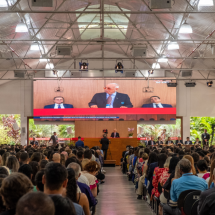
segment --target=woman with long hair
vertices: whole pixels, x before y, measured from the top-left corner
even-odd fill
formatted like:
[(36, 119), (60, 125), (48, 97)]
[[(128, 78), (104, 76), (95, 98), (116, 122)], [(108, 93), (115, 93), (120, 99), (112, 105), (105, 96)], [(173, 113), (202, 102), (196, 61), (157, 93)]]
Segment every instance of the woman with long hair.
[(20, 165), (16, 157), (14, 156), (10, 156), (7, 158), (6, 165), (9, 169), (11, 174), (13, 172), (18, 172), (18, 170), (20, 166)]
[(73, 202), (78, 204), (81, 205), (84, 211), (85, 215), (90, 215), (89, 202), (85, 194), (80, 192), (80, 190), (78, 190), (76, 179), (75, 172), (72, 168), (68, 168), (70, 169), (67, 169), (68, 173), (68, 181), (66, 191), (66, 196), (72, 200)]
[(6, 166), (6, 163), (7, 159), (10, 155), (10, 153), (9, 152), (5, 152), (2, 156), (2, 161), (1, 166)]
[(29, 161), (29, 164), (32, 168), (33, 172), (32, 179), (31, 179), (34, 186), (36, 186), (35, 177), (37, 173), (39, 170), (39, 163), (35, 161), (31, 161), (30, 163)]
[(208, 183), (208, 187), (211, 188), (211, 186), (214, 187), (214, 184), (212, 183), (213, 181), (213, 171), (215, 167), (215, 160), (213, 160), (211, 164), (210, 171), (210, 178)]

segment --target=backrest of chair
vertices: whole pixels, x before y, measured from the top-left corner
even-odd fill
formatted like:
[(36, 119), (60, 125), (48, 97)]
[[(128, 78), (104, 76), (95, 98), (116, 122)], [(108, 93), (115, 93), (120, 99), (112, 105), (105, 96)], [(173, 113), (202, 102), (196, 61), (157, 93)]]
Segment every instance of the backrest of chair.
[(178, 206), (178, 207), (181, 211), (181, 208), (185, 207), (184, 206), (184, 202), (185, 198), (187, 195), (188, 194), (196, 190), (187, 190), (185, 191), (184, 191), (180, 194), (177, 202)]
[(183, 205), (184, 211), (184, 213), (187, 215), (191, 215), (191, 210), (193, 205), (196, 201), (197, 200), (199, 199), (201, 192), (202, 191), (197, 190), (196, 191), (190, 192), (190, 193), (186, 195), (184, 202), (184, 207)]
[(215, 215), (215, 204), (210, 210), (209, 215)]
[(164, 196), (167, 200), (170, 199), (170, 192), (168, 192), (168, 191), (164, 189)]
[(199, 202), (199, 200), (196, 200), (192, 206), (191, 209), (191, 215), (197, 215), (198, 214), (197, 210)]

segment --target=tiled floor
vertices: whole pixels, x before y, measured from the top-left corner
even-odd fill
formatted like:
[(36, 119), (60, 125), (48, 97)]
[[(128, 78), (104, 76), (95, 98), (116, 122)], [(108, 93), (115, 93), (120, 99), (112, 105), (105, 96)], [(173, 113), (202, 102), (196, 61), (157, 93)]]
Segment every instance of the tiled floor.
[(106, 176), (105, 183), (101, 185), (100, 186), (100, 192), (98, 196), (98, 203), (97, 208), (96, 215), (147, 215), (153, 215), (153, 214), (150, 208), (144, 200), (138, 200), (136, 199), (137, 197), (134, 191), (134, 187), (133, 183), (128, 181), (126, 175), (123, 175), (120, 169), (120, 167), (107, 167), (105, 168), (106, 172)]

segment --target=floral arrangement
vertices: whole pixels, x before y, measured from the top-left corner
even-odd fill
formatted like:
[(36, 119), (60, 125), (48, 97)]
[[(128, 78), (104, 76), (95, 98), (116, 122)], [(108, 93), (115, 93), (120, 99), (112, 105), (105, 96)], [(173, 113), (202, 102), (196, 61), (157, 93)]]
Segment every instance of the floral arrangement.
[(128, 128), (128, 132), (129, 132), (128, 136), (131, 137), (132, 137), (134, 133), (133, 134), (134, 128)]

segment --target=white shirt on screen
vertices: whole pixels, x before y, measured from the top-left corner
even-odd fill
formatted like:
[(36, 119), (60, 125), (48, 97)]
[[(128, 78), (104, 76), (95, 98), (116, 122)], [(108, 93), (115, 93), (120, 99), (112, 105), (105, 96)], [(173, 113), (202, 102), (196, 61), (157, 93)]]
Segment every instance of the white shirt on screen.
[[(112, 99), (111, 103), (109, 108), (113, 108), (113, 104), (116, 96), (116, 92), (111, 95)], [(106, 99), (108, 99), (109, 95), (110, 94), (106, 93)]]
[[(163, 108), (162, 104), (161, 103), (155, 104), (157, 103), (153, 103), (153, 108), (159, 108), (157, 107), (162, 108)], [(157, 104), (158, 106), (159, 107), (156, 106)]]
[[(58, 109), (59, 104), (57, 104), (55, 103), (54, 109)], [(65, 109), (63, 104), (60, 104), (61, 109)]]

